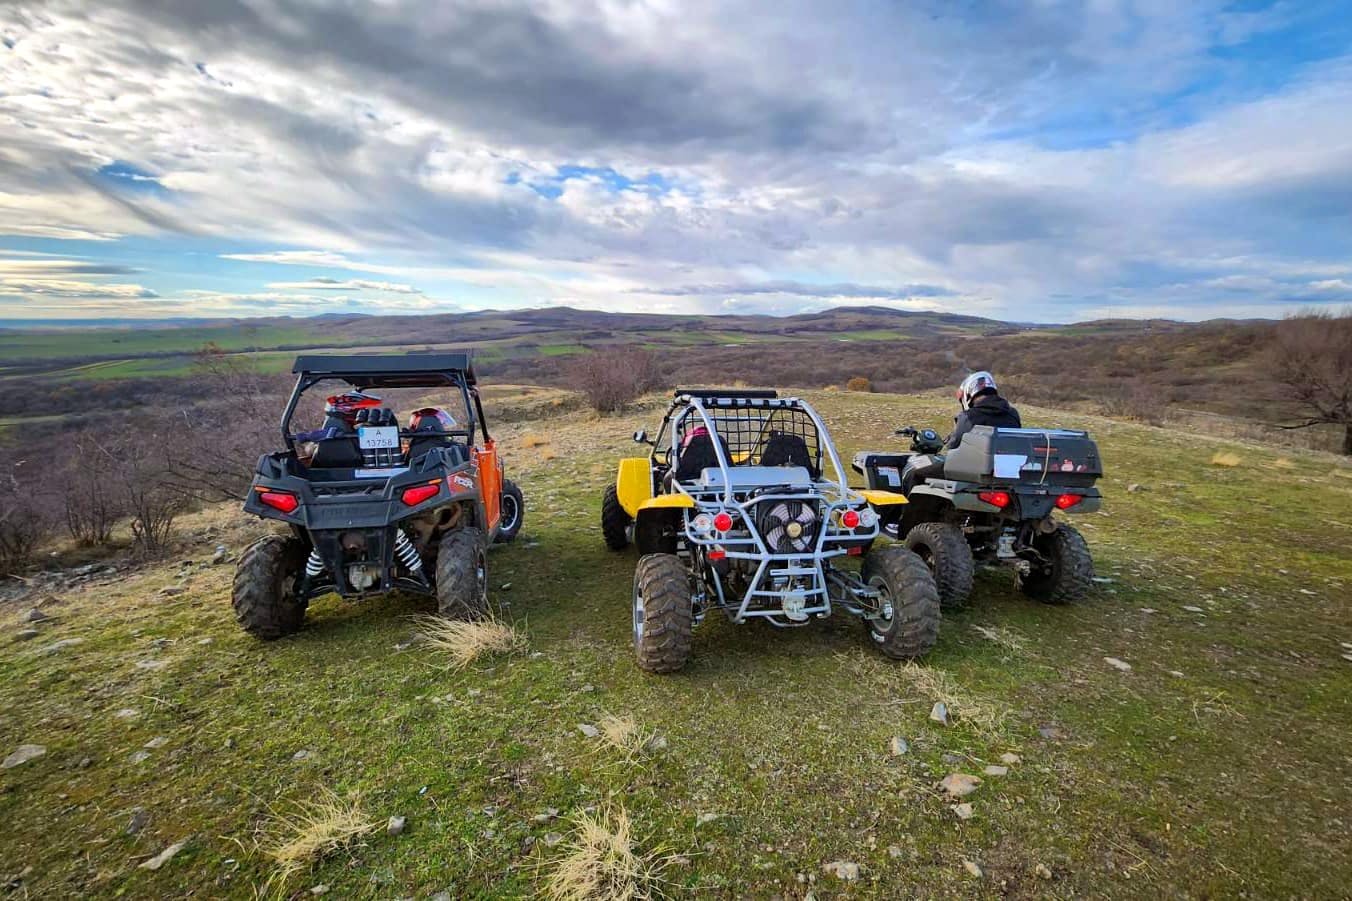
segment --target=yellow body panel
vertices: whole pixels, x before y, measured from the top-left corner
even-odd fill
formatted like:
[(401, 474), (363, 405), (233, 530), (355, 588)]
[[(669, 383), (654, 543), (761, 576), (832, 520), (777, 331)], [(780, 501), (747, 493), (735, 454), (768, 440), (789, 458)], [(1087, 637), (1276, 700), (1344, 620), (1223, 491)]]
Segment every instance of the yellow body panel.
[(651, 498), (640, 504), (639, 510), (681, 508), (695, 508), (695, 501), (687, 495), (681, 494), (667, 494)]
[(636, 516), (641, 506), (653, 496), (650, 458), (644, 457), (620, 459), (616, 485), (618, 500), (625, 511), (632, 517)]
[(909, 503), (907, 498), (900, 494), (884, 490), (864, 489), (858, 492), (873, 506), (885, 506)]

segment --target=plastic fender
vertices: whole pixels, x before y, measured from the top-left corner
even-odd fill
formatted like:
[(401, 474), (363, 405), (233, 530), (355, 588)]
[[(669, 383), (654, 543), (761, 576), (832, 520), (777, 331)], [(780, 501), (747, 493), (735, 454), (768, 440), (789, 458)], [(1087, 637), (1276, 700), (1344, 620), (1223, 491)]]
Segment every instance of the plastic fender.
[(861, 489), (858, 493), (872, 506), (876, 507), (907, 504), (908, 500), (905, 496), (899, 493), (877, 489)]
[(622, 507), (631, 517), (635, 517), (643, 503), (653, 497), (653, 486), (652, 465), (648, 456), (620, 459), (616, 483), (617, 496)]
[(668, 509), (693, 508), (697, 505), (692, 498), (683, 494), (670, 494), (650, 498), (642, 502), (638, 507), (638, 511), (644, 511), (654, 509)]

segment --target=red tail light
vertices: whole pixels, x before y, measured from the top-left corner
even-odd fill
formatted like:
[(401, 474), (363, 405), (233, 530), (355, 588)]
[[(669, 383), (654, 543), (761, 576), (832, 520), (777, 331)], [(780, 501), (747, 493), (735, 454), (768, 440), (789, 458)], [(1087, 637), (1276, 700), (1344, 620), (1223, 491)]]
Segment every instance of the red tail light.
[(727, 532), (732, 528), (733, 520), (730, 514), (726, 512), (720, 512), (713, 518), (713, 524), (715, 529), (720, 532)]
[(290, 493), (277, 491), (264, 491), (259, 494), (259, 500), (264, 504), (286, 514), (292, 513), (299, 507), (299, 502), (296, 496)]
[(1004, 491), (983, 491), (978, 494), (979, 499), (984, 502), (1002, 509), (1008, 506), (1011, 501), (1010, 495)]
[(406, 489), (402, 492), (401, 499), (404, 504), (410, 506), (415, 506), (437, 495), (440, 490), (440, 480), (435, 483), (411, 487)]
[(841, 517), (841, 522), (844, 527), (850, 529), (854, 529), (858, 527), (860, 521), (860, 517), (857, 511), (851, 509), (845, 511)]
[(1084, 497), (1080, 495), (1067, 493), (1058, 496), (1055, 501), (1055, 506), (1060, 509), (1064, 510), (1074, 506), (1081, 502)]
[(727, 554), (724, 548), (714, 547), (709, 550), (707, 554), (708, 559), (712, 561), (724, 560)]

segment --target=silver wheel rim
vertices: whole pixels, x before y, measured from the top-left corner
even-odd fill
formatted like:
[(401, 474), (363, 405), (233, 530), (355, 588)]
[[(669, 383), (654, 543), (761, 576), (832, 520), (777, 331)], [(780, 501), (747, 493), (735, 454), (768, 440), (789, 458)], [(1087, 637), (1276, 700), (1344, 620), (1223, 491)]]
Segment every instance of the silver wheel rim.
[(486, 556), (481, 550), (476, 554), (475, 571), (476, 585), (479, 598), (486, 601), (487, 597), (487, 575)]
[(519, 505), (515, 497), (511, 495), (503, 495), (502, 500), (503, 520), (500, 526), (500, 531), (507, 532), (511, 532), (515, 527), (519, 517)]
[(644, 604), (641, 590), (636, 584), (634, 592), (632, 617), (633, 619), (633, 633), (635, 646), (638, 647), (641, 643), (644, 630)]
[(873, 639), (878, 642), (882, 642), (886, 639), (884, 633), (891, 624), (895, 616), (895, 608), (892, 603), (892, 597), (886, 584), (881, 577), (875, 576), (869, 581), (870, 586), (879, 591), (880, 595), (879, 605), (881, 609), (891, 611), (891, 615), (869, 620), (870, 634)]

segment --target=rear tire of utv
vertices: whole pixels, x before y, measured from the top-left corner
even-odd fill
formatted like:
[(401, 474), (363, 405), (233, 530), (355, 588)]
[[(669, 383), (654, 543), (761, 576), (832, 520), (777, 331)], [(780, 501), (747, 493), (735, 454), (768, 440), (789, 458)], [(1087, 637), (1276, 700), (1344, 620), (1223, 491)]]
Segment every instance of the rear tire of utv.
[(294, 591), (306, 558), (305, 546), (298, 538), (270, 535), (256, 541), (243, 552), (237, 565), (232, 591), (232, 605), (237, 621), (246, 632), (261, 640), (270, 641), (298, 631), (303, 624), (307, 603), (295, 597)]
[(686, 566), (677, 556), (669, 554), (651, 554), (640, 559), (635, 574), (633, 605), (633, 634), (638, 667), (648, 672), (662, 674), (677, 672), (684, 667), (690, 655), (694, 620), (690, 584)]
[(630, 544), (629, 528), (633, 520), (621, 505), (618, 496), (616, 486), (610, 485), (605, 490), (601, 510), (601, 527), (606, 545), (612, 550), (617, 551), (623, 550)]
[(483, 532), (476, 528), (464, 528), (450, 531), (442, 538), (437, 555), (436, 572), (436, 594), (440, 616), (455, 619), (476, 620), (488, 616), (486, 540)]
[(1050, 569), (1044, 572), (1018, 576), (1018, 586), (1029, 597), (1046, 604), (1063, 605), (1083, 600), (1093, 587), (1093, 566), (1091, 554), (1086, 541), (1075, 528), (1060, 522), (1057, 529), (1050, 534), (1037, 536), (1034, 542), (1035, 548), (1051, 561)]
[(937, 642), (940, 618), (940, 597), (933, 576), (923, 560), (912, 551), (895, 545), (876, 548), (865, 557), (861, 570), (863, 581), (884, 593), (884, 599), (892, 604), (892, 617), (887, 620), (865, 620), (868, 633), (883, 654), (894, 659), (914, 659), (927, 653)]
[(961, 528), (950, 523), (929, 522), (915, 525), (906, 536), (905, 545), (922, 559), (930, 569), (938, 589), (942, 609), (958, 610), (964, 607), (973, 588), (975, 565), (971, 549)]
[(524, 500), (522, 492), (516, 484), (510, 480), (504, 480), (501, 495), (501, 512), (498, 532), (494, 540), (498, 543), (508, 543), (515, 539), (522, 527), (524, 520)]

